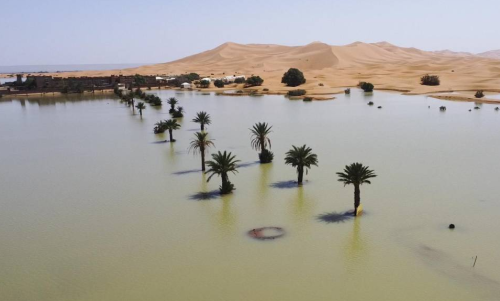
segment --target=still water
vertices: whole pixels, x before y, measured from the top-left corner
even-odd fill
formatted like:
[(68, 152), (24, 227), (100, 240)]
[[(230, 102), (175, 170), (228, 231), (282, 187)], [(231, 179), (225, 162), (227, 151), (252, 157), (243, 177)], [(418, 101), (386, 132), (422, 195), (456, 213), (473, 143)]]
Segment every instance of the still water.
[[(407, 96), (377, 91), (371, 96), (354, 90), (350, 96), (338, 95), (336, 100), (307, 103), (287, 99), (282, 96), (240, 97), (205, 95), (196, 92), (152, 91), (164, 99), (175, 95), (187, 112), (180, 130), (174, 132), (175, 144), (162, 143), (168, 135), (154, 135), (152, 129), (157, 121), (169, 118), (167, 104), (160, 109), (148, 106), (142, 119), (111, 95), (54, 98), (4, 99), (0, 101), (0, 300), (121, 300), (223, 301), (246, 300), (275, 301), (329, 300), (414, 301), (428, 300), (445, 301), (500, 300), (500, 201), (498, 192), (500, 140), (499, 135), (500, 115), (491, 104), (480, 105), (481, 109), (469, 111), (476, 104), (447, 102), (421, 96)], [(232, 195), (199, 200), (200, 192), (211, 192), (218, 188), (221, 179), (215, 177), (208, 183), (200, 171), (200, 158), (187, 152), (190, 139), (198, 128), (191, 120), (196, 111), (209, 111), (213, 121), (208, 130), (218, 149), (232, 151), (242, 162), (239, 173), (229, 177), (237, 189)], [(353, 187), (337, 182), (336, 172), (351, 162), (362, 162), (375, 170), (379, 176), (360, 190), (366, 214), (356, 219), (337, 220), (338, 215), (353, 207)], [(302, 188), (287, 184), (296, 178), (295, 170), (283, 163), (284, 154), (291, 146), (306, 144), (318, 154), (319, 167), (311, 169)], [(273, 124), (272, 146), (276, 158), (272, 164), (259, 166), (257, 153), (250, 148), (250, 127), (259, 120)], [(271, 241), (256, 241), (247, 236), (246, 231), (263, 226), (281, 227), (287, 232), (282, 239)], [(440, 105), (447, 105), (447, 112), (439, 112)], [(451, 222), (458, 227), (452, 231), (447, 228)]]

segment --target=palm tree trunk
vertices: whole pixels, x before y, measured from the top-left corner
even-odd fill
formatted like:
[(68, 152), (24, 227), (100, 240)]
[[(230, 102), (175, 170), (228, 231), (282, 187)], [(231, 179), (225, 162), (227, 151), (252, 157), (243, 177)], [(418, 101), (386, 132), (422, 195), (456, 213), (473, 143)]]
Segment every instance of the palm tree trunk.
[(205, 153), (204, 149), (200, 149), (201, 157), (202, 167), (202, 171), (205, 171)]
[(142, 118), (142, 109), (139, 109), (140, 115)]
[(169, 129), (170, 142), (173, 142), (173, 136), (172, 129)]
[(355, 185), (354, 196), (354, 216), (357, 216), (357, 210), (360, 204), (360, 189), (359, 185)]
[(301, 185), (303, 181), (303, 171), (304, 171), (302, 166), (300, 166), (297, 168), (298, 174), (298, 184)]
[(204, 125), (205, 124), (201, 123), (201, 131), (204, 131)]
[(264, 138), (259, 139), (262, 141), (260, 141), (261, 145), (261, 152), (263, 155), (265, 148), (265, 144), (264, 146), (265, 142)]

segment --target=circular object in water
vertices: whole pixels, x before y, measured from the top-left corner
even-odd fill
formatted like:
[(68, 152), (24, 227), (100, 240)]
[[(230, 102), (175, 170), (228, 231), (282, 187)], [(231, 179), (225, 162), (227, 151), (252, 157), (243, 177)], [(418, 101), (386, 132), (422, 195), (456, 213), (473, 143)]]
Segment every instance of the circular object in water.
[(449, 227), (449, 229), (455, 229), (455, 225), (454, 224), (450, 224)]
[(248, 235), (251, 237), (255, 239), (262, 240), (271, 240), (283, 237), (285, 235), (285, 231), (280, 227), (263, 227), (261, 228), (256, 228), (249, 231), (248, 230)]

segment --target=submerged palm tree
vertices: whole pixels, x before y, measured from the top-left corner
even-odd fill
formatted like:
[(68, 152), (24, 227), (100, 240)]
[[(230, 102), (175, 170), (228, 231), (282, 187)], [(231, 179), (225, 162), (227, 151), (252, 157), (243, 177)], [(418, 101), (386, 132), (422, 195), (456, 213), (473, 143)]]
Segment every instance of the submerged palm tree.
[(267, 163), (271, 162), (274, 156), (267, 148), (267, 147), (271, 148), (271, 141), (268, 136), (272, 131), (272, 126), (269, 126), (268, 123), (263, 122), (259, 122), (254, 125), (250, 130), (252, 134), (251, 144), (254, 149), (258, 151), (260, 150), (259, 158), (261, 163)]
[(199, 152), (201, 156), (202, 171), (205, 171), (205, 156), (208, 152), (208, 148), (212, 146), (215, 146), (212, 140), (208, 138), (208, 133), (204, 132), (196, 132), (195, 134), (195, 138), (190, 142), (190, 146), (189, 148), (190, 152), (192, 150), (194, 154), (198, 153)]
[(137, 103), (136, 107), (139, 111), (141, 118), (142, 116), (142, 110), (146, 109), (145, 103), (143, 102), (138, 102), (138, 105)]
[(221, 194), (226, 194), (231, 193), (234, 189), (234, 185), (229, 181), (228, 174), (230, 172), (235, 173), (237, 172), (237, 168), (236, 164), (241, 161), (235, 159), (235, 157), (232, 153), (224, 151), (223, 154), (219, 150), (217, 154), (212, 154), (212, 160), (206, 162), (209, 167), (209, 170), (205, 172), (210, 175), (207, 182), (215, 175), (219, 175), (222, 180), (222, 184), (219, 188)]
[(177, 121), (176, 119), (168, 119), (170, 120), (166, 120), (164, 124), (165, 129), (169, 131), (170, 142), (175, 142), (175, 140), (173, 138), (173, 130), (176, 130), (180, 128), (181, 126)]
[(201, 131), (204, 131), (205, 129), (205, 125), (210, 125), (211, 123), (210, 115), (206, 112), (202, 111), (197, 113), (195, 118), (192, 121), (196, 123), (199, 123), (201, 127)]
[(318, 160), (316, 154), (312, 153), (312, 149), (304, 145), (300, 147), (292, 146), (292, 149), (287, 152), (285, 159), (285, 164), (290, 165), (297, 168), (298, 180), (298, 185), (301, 185), (303, 181), (303, 177), (304, 169), (306, 169), (306, 171), (312, 167), (310, 166), (318, 166)]
[(167, 102), (171, 107), (170, 111), (168, 112), (173, 113), (175, 110), (175, 106), (178, 102), (176, 98), (174, 97), (167, 99)]
[(346, 165), (343, 172), (336, 172), (339, 177), (338, 181), (343, 182), (345, 186), (349, 184), (353, 184), (355, 189), (354, 194), (354, 215), (357, 216), (357, 210), (360, 204), (360, 185), (365, 184), (363, 183), (370, 184), (372, 183), (368, 180), (377, 176), (373, 170), (369, 170), (369, 167), (364, 165), (360, 163), (353, 163), (350, 165)]

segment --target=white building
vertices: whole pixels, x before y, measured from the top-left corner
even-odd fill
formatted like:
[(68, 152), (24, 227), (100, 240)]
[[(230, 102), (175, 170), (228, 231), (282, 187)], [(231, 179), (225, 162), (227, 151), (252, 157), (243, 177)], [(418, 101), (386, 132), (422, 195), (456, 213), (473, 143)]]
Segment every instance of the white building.
[(211, 82), (211, 78), (202, 78), (201, 81), (206, 81)]
[(191, 88), (191, 84), (186, 82), (181, 84), (181, 88), (186, 89)]

